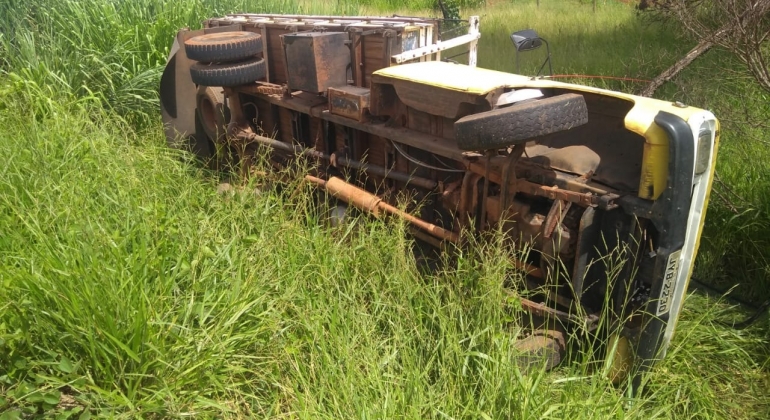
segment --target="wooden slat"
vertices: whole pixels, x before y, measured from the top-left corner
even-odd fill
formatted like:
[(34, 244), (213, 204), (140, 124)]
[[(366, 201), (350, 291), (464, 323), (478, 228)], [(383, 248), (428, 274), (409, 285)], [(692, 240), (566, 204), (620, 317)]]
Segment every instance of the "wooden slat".
[(407, 127), (415, 131), (423, 133), (431, 133), (431, 120), (430, 115), (424, 112), (413, 109), (415, 108), (408, 107), (407, 118)]
[(455, 120), (451, 118), (442, 118), (443, 126), (442, 137), (453, 140), (455, 139), (454, 124)]
[[(387, 168), (387, 157), (385, 147), (386, 140), (376, 136), (367, 134), (366, 143), (366, 148), (365, 152), (366, 156), (366, 161), (375, 165)], [(385, 183), (385, 177), (373, 175), (369, 174), (368, 177), (375, 188), (379, 188)]]
[(292, 114), (291, 110), (281, 107), (278, 112), (279, 118), (279, 137), (282, 141), (290, 143), (294, 142), (293, 131)]
[(322, 133), (323, 133), (322, 125), (323, 121), (322, 119), (315, 117), (310, 117), (309, 129), (310, 141), (310, 145), (318, 151), (325, 152), (323, 137)]
[(266, 32), (268, 40), (263, 40), (268, 56), (269, 73), (271, 77), (270, 83), (282, 84), (287, 82), (286, 75), (286, 62), (280, 35), (292, 32), (290, 29), (268, 28)]
[(266, 101), (260, 98), (255, 101), (257, 107), (258, 113), (257, 125), (263, 130), (268, 137), (273, 137), (276, 133), (278, 129), (272, 108), (273, 105)]
[(351, 37), (352, 41), (352, 52), (351, 57), (352, 63), (351, 63), (353, 82), (355, 86), (362, 87), (364, 82), (363, 72), (364, 68), (363, 62), (364, 58), (363, 47), (363, 40), (361, 35), (357, 32), (353, 32)]
[(488, 111), (492, 107), (487, 100), (488, 95), (479, 95), (439, 88), (434, 86), (395, 79), (389, 79), (376, 76), (375, 83), (389, 83), (393, 85), (401, 102), (408, 106), (433, 115), (443, 116), (449, 118), (459, 118), (474, 112)]
[(382, 34), (373, 34), (362, 37), (363, 63), (363, 87), (371, 87), (371, 77), (372, 73), (384, 67), (386, 50), (386, 46), (385, 44), (387, 40)]
[(370, 135), (368, 141), (368, 151), (367, 149), (368, 162), (383, 167), (387, 167), (387, 158), (385, 146), (387, 142), (381, 138), (377, 136)]
[(345, 146), (345, 131), (346, 127), (339, 124), (335, 124), (335, 151), (342, 150)]
[[(263, 52), (262, 55), (266, 65), (266, 73), (265, 80), (268, 82), (272, 82), (270, 70), (270, 65), (269, 54)], [(263, 46), (268, 44), (268, 38), (267, 29), (264, 25), (258, 30), (261, 35), (263, 44)]]

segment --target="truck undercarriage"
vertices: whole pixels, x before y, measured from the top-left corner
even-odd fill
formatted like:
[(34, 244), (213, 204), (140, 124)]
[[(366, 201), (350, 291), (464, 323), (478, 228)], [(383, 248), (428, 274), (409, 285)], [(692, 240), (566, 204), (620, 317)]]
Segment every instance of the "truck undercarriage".
[[(316, 162), (315, 170), (304, 178), (341, 202), (372, 214), (393, 214), (410, 222), (417, 237), (440, 248), (444, 242), (459, 244), (464, 236), (499, 229), (513, 243), (524, 244), (534, 250), (513, 263), (526, 274), (531, 299), (520, 298), (524, 309), (540, 317), (559, 319), (561, 325), (596, 330), (600, 319), (608, 320), (637, 357), (637, 366), (643, 370), (663, 354), (671, 336), (695, 256), (712, 175), (718, 124), (708, 111), (613, 92), (475, 68), (475, 47), (480, 36), (478, 17), (470, 18), (467, 34), (451, 40), (439, 40), (440, 22), (435, 19), (241, 14), (207, 20), (200, 31), (180, 30), (161, 82), (162, 109), (170, 144), (188, 149), (214, 162), (233, 156), (242, 170), (261, 147), (269, 147), (277, 166), (302, 155)], [(469, 43), (470, 57), (468, 66), (440, 61), (442, 50)], [(404, 193), (420, 204), (410, 213), (398, 209), (394, 200)], [(540, 341), (547, 347), (559, 339)]]

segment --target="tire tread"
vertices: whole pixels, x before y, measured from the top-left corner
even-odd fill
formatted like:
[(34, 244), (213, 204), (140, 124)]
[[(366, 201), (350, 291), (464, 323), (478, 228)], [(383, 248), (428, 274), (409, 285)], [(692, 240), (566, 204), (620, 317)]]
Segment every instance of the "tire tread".
[[(261, 35), (255, 33), (243, 31), (237, 32), (229, 32), (209, 34), (193, 37), (185, 41), (185, 50), (188, 57), (192, 60), (204, 63), (218, 63), (235, 62), (253, 57), (263, 52), (263, 41)], [(232, 34), (231, 38), (221, 38), (226, 34)], [(211, 39), (214, 35), (218, 39)]]
[(586, 124), (588, 120), (588, 112), (584, 97), (578, 94), (563, 94), (554, 97), (517, 104), (508, 107), (471, 115), (460, 119), (454, 124), (456, 141), (460, 149), (477, 151), (503, 148), (545, 135), (568, 130)]
[(260, 58), (252, 58), (252, 59), (236, 63), (215, 64), (195, 63), (190, 67), (190, 71), (193, 82), (199, 85), (208, 86), (213, 86), (232, 87), (251, 83), (266, 77), (266, 67), (265, 60)]

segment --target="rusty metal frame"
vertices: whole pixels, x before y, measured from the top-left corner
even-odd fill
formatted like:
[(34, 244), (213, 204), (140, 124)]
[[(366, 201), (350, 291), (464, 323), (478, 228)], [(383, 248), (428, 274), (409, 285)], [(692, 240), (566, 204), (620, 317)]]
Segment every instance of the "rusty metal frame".
[(547, 305), (523, 298), (509, 291), (505, 291), (510, 295), (518, 299), (523, 309), (531, 313), (545, 318), (552, 317), (564, 322), (580, 325), (590, 331), (597, 329), (600, 318), (597, 314), (590, 314), (583, 316), (573, 314), (549, 307)]
[(384, 201), (375, 195), (352, 184), (346, 182), (340, 178), (332, 177), (328, 180), (324, 180), (307, 174), (303, 179), (327, 191), (333, 196), (346, 202), (377, 217), (384, 213), (390, 214), (405, 220), (415, 227), (424, 231), (438, 238), (454, 243), (459, 243), (460, 239), (459, 235), (453, 232), (414, 216)]
[[(319, 118), (410, 146), (420, 148), (429, 152), (461, 162), (471, 172), (484, 176), (488, 176), (490, 181), (502, 185), (503, 183), (502, 168), (508, 160), (508, 156), (497, 156), (489, 158), (490, 162), (481, 163), (478, 158), (469, 158), (449, 140), (433, 135), (416, 132), (403, 127), (393, 126), (383, 123), (361, 122), (332, 114), (327, 110), (324, 102), (318, 102), (317, 97), (305, 100), (300, 94), (285, 96), (264, 94), (257, 85), (236, 88), (240, 92), (259, 95), (269, 102), (288, 109), (306, 113), (313, 117)], [(508, 188), (515, 191), (537, 196), (568, 201), (583, 206), (596, 206), (603, 209), (617, 209), (618, 194), (566, 178), (557, 173), (552, 173), (554, 186), (549, 186), (529, 181), (524, 176), (526, 172), (543, 170), (519, 160), (512, 172), (522, 171), (522, 175), (517, 173)]]
[(240, 142), (248, 144), (254, 142), (297, 155), (302, 155), (330, 162), (331, 166), (343, 166), (363, 171), (372, 174), (431, 190), (437, 187), (438, 183), (429, 179), (392, 170), (376, 165), (351, 159), (333, 154), (329, 155), (314, 149), (306, 148), (298, 144), (290, 144), (256, 134), (243, 131), (235, 136)]

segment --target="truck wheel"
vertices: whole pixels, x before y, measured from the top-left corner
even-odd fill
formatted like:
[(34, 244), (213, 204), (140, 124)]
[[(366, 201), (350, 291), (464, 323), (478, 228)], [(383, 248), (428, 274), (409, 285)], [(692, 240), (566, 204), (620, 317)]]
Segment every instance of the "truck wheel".
[(194, 140), (195, 144), (187, 150), (193, 153), (201, 164), (205, 167), (215, 171), (228, 172), (233, 171), (238, 161), (237, 154), (226, 141), (217, 141), (209, 137), (205, 130), (203, 121), (201, 119), (200, 113), (195, 113), (195, 135), (190, 137)]
[(519, 353), (514, 357), (514, 361), (523, 373), (530, 373), (544, 367), (546, 370), (550, 370), (557, 366), (564, 357), (566, 350), (566, 346), (564, 332), (557, 330), (548, 330), (544, 329), (535, 331), (529, 336), (515, 342), (514, 347)]
[(224, 96), (221, 87), (217, 87), (199, 86), (196, 98), (196, 108), (204, 131), (213, 142), (219, 142), (225, 133), (229, 118), (228, 117), (229, 111), (226, 106)]
[(255, 33), (243, 31), (235, 31), (206, 34), (193, 37), (184, 42), (187, 57), (193, 60), (206, 63), (217, 62), (221, 63), (238, 61), (255, 56), (263, 51), (263, 43), (261, 35)]
[(218, 86), (229, 87), (242, 85), (254, 82), (265, 78), (266, 74), (266, 67), (264, 59), (258, 58), (252, 58), (252, 59), (236, 63), (215, 64), (195, 63), (190, 68), (191, 77), (194, 83), (205, 86)]
[(564, 94), (548, 98), (527, 102), (464, 117), (455, 122), (455, 135), (458, 147), (463, 150), (476, 151), (502, 148), (522, 143), (531, 140), (536, 137), (567, 130), (586, 124), (588, 120), (588, 113), (586, 103), (582, 95), (574, 94)]

